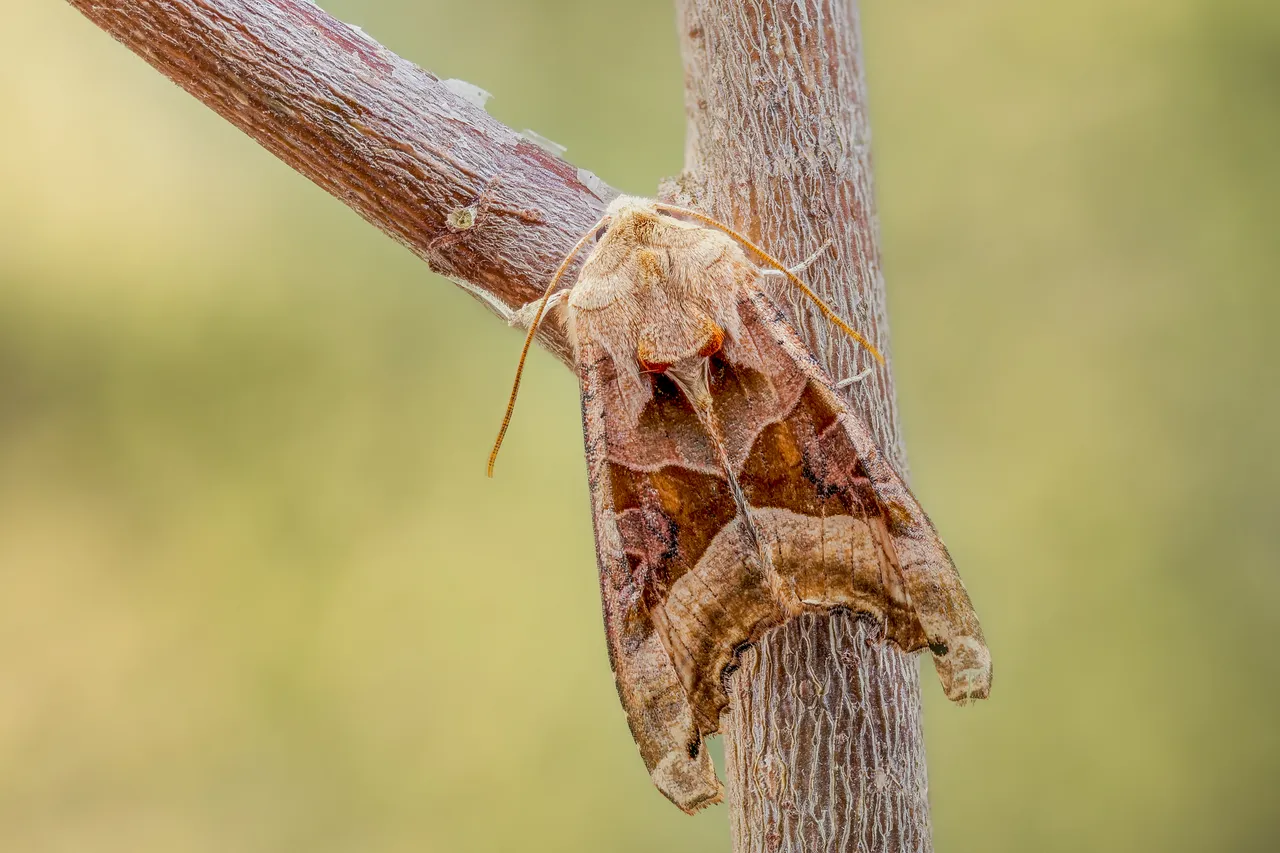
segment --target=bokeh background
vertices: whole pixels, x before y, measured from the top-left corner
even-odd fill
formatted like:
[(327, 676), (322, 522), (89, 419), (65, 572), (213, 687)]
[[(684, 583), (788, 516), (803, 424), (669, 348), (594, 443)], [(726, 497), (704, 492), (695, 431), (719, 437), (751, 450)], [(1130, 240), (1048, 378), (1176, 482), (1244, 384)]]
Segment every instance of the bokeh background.
[[(728, 851), (725, 810), (684, 817), (649, 787), (611, 686), (601, 632), (573, 377), (546, 355), (535, 356), (497, 480), (485, 480), (483, 465), (508, 389), (520, 336), (160, 76), (62, 3), (5, 0), (0, 52), (0, 851)], [(1273, 851), (1280, 848), (1280, 669), (1274, 649), (1280, 600), (1280, 362), (1273, 339), (1280, 309), (1280, 5), (1266, 0), (1082, 0), (1068, 4), (864, 0), (864, 27), (897, 379), (916, 488), (956, 555), (989, 634), (999, 676), (990, 702), (952, 709), (926, 672), (926, 717), (937, 846), (948, 851)], [(325, 8), (441, 76), (467, 79), (495, 93), (491, 113), (567, 145), (569, 158), (624, 190), (645, 194), (682, 165), (681, 69), (669, 3), (327, 0)]]

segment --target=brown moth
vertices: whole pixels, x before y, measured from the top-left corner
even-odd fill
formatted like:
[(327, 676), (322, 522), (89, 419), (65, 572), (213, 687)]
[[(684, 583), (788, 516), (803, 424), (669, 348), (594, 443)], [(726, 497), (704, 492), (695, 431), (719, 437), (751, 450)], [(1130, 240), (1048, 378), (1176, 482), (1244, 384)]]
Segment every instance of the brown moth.
[[(631, 730), (656, 788), (687, 813), (720, 800), (723, 791), (702, 740), (715, 732), (728, 699), (723, 683), (742, 647), (798, 613), (844, 608), (876, 618), (886, 639), (906, 651), (930, 648), (947, 698), (960, 702), (989, 695), (992, 662), (961, 578), (928, 517), (765, 291), (762, 272), (746, 252), (780, 271), (814, 300), (827, 318), (879, 355), (781, 264), (745, 238), (702, 214), (643, 199), (620, 197), (563, 263), (529, 322), (525, 354), (545, 309), (556, 312), (568, 332), (580, 380), (585, 444), (609, 656)], [(556, 291), (560, 276), (593, 236), (600, 236), (571, 289)], [(520, 371), (489, 470), (511, 417)]]

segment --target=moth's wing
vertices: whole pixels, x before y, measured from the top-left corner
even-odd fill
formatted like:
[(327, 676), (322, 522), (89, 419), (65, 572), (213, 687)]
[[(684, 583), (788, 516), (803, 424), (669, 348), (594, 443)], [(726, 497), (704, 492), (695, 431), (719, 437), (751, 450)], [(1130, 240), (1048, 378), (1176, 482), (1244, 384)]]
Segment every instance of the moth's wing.
[[(750, 468), (786, 454), (786, 449), (761, 446), (771, 440), (793, 448), (797, 464), (803, 467), (804, 478), (792, 478), (792, 493), (802, 480), (816, 481), (822, 493), (837, 494), (860, 515), (874, 538), (881, 539), (892, 572), (885, 575), (886, 629), (890, 638), (909, 651), (927, 645), (933, 653), (936, 668), (947, 697), (955, 701), (987, 697), (991, 684), (991, 659), (976, 615), (956, 568), (926, 513), (878, 448), (865, 422), (848, 410), (824, 372), (773, 303), (759, 289), (751, 288), (740, 303), (744, 332), (740, 346), (747, 347), (768, 373), (777, 377), (798, 371), (805, 379), (803, 391), (783, 422), (758, 436), (743, 476), (753, 505), (763, 505), (787, 491), (775, 484), (751, 490), (769, 477)], [(905, 618), (894, 600), (904, 591), (910, 618)]]
[(578, 354), (585, 446), (606, 633), (617, 689), (635, 741), (656, 787), (676, 805), (690, 813), (721, 800), (723, 790), (717, 778), (672, 656), (668, 651), (653, 609), (665, 593), (664, 580), (654, 561), (644, 559), (639, 552), (659, 549), (675, 535), (669, 520), (624, 499), (621, 507), (618, 499), (635, 486), (625, 481), (628, 470), (610, 462), (610, 424), (626, 417), (613, 359), (598, 343), (585, 334), (579, 338)]

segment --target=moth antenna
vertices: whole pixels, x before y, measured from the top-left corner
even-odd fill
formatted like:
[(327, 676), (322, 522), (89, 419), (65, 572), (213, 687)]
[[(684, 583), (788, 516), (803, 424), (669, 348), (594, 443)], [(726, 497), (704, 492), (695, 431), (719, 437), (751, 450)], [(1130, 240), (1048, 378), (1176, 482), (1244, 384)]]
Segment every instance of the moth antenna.
[(862, 346), (881, 364), (885, 363), (883, 355), (867, 340), (847, 323), (793, 272), (762, 248), (731, 227), (705, 214), (689, 209), (656, 201), (655, 208), (662, 211), (690, 217), (713, 227), (723, 232), (757, 255), (760, 259), (783, 275), (816, 305), (826, 319)]
[(487, 476), (492, 478), (497, 457), (512, 417), (522, 377), (523, 368), (532, 343), (548, 302), (563, 275), (573, 260), (599, 228), (607, 223), (607, 215), (596, 222), (577, 242), (559, 266), (541, 298), (538, 308), (531, 322), (521, 351), (513, 384), (506, 410), (487, 465)]

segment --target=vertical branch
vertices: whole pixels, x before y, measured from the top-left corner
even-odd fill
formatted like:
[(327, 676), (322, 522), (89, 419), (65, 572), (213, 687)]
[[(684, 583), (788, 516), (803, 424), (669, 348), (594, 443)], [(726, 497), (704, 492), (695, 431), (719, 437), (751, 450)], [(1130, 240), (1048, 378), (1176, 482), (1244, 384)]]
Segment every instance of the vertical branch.
[[(799, 261), (830, 239), (833, 246), (805, 274), (815, 289), (887, 354), (888, 336), (869, 159), (869, 132), (856, 0), (677, 0), (685, 72), (687, 125), (686, 172), (666, 192), (729, 222), (779, 256)], [(914, 660), (895, 649), (871, 642), (877, 628), (846, 614), (797, 618), (763, 638), (731, 681), (731, 705), (720, 725), (726, 741), (729, 801), (735, 851), (931, 851), (918, 676)], [(853, 407), (871, 426), (878, 442), (901, 471), (905, 465), (888, 365), (849, 389)], [(779, 294), (803, 337), (837, 381), (875, 363), (849, 341), (833, 334), (818, 313)]]

